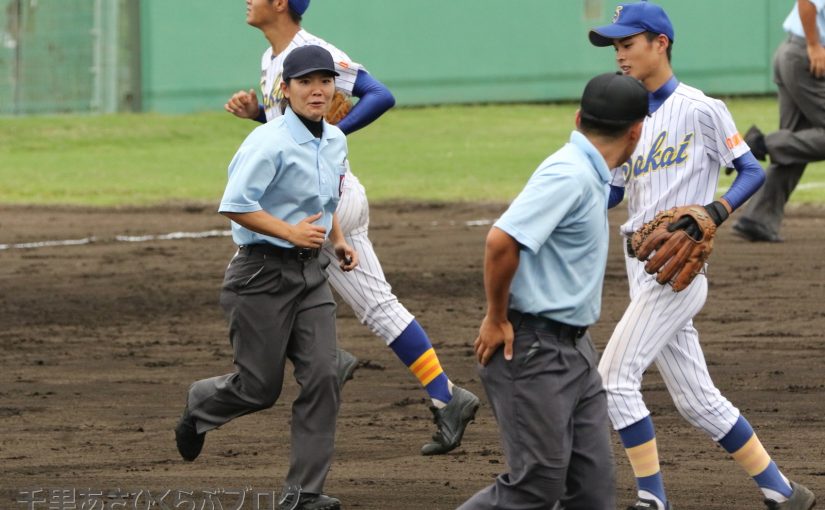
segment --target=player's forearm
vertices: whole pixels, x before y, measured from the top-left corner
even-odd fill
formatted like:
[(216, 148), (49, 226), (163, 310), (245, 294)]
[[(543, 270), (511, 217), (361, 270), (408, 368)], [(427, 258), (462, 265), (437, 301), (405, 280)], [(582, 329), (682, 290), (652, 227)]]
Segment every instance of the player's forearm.
[(821, 44), (820, 36), (816, 21), (817, 15), (817, 8), (810, 0), (798, 0), (798, 10), (806, 41), (808, 46), (820, 46)]
[(331, 244), (335, 246), (345, 242), (344, 236), (338, 220), (337, 213), (334, 213), (333, 215), (332, 226), (328, 238)]
[(728, 191), (724, 194), (722, 198), (727, 204), (731, 212), (739, 207), (761, 187), (765, 180), (765, 173), (761, 166), (751, 152), (749, 152), (732, 161), (737, 171), (737, 175)]
[(292, 225), (282, 220), (271, 215), (263, 210), (253, 212), (241, 213), (221, 211), (221, 214), (238, 224), (247, 229), (266, 236), (275, 237), (291, 242)]
[(487, 317), (495, 321), (502, 322), (507, 320), (507, 314), (510, 286), (519, 264), (519, 244), (505, 232), (493, 226), (487, 237), (485, 250), (484, 281), (487, 304)]

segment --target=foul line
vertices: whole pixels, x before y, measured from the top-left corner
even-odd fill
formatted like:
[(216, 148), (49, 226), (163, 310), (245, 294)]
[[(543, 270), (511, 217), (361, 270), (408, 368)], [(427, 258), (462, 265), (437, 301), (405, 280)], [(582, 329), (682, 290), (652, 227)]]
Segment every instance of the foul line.
[[(135, 243), (153, 241), (158, 241), (188, 239), (197, 239), (221, 237), (228, 237), (232, 235), (231, 230), (209, 230), (200, 232), (175, 232), (159, 235), (144, 235), (138, 236), (116, 235), (113, 239), (101, 240), (93, 236), (79, 239), (57, 240), (51, 240), (35, 242), (6, 244), (0, 244), (0, 251), (15, 249), (32, 249), (48, 247), (84, 245), (101, 242), (118, 242)], [(466, 221), (465, 220), (464, 225), (469, 227), (491, 225), (495, 220), (483, 219)], [(437, 225), (437, 222), (433, 222), (433, 226)]]

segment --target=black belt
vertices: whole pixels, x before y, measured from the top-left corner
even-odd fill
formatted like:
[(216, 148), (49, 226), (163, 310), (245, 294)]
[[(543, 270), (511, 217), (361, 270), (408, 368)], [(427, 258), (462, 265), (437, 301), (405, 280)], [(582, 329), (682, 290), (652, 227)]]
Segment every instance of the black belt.
[(535, 315), (522, 313), (512, 309), (508, 310), (508, 319), (515, 330), (522, 327), (549, 332), (554, 335), (563, 340), (567, 339), (576, 340), (584, 336), (588, 328), (587, 326), (574, 326), (566, 324), (547, 318), (542, 317)]
[(266, 243), (268, 244), (252, 244), (239, 246), (240, 251), (248, 253), (258, 253), (271, 256), (275, 256), (286, 259), (292, 259), (300, 261), (305, 261), (318, 258), (321, 251), (319, 248), (300, 248), (296, 247), (290, 248), (286, 248)]

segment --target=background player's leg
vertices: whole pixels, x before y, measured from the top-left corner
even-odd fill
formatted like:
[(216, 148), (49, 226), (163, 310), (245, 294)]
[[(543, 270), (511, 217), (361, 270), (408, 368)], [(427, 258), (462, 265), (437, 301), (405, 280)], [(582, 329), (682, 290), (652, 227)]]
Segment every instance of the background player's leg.
[(676, 341), (667, 345), (657, 359), (657, 366), (680, 413), (692, 425), (704, 431), (730, 453), (736, 462), (754, 479), (766, 498), (783, 503), (791, 496), (792, 490), (787, 479), (783, 476), (762, 445), (747, 421), (733, 405), (718, 390), (711, 379), (699, 341), (697, 332), (691, 323), (677, 333)]
[[(438, 429), (434, 443), (426, 444), (422, 453), (429, 454), (446, 453), (459, 445), (465, 428), (474, 415), (479, 403), (478, 397), (459, 387), (457, 392), (442, 367), (428, 335), (410, 312), (399, 302), (385, 276), (382, 267), (368, 236), (369, 210), (364, 189), (351, 174), (347, 174), (347, 184), (337, 211), (339, 221), (348, 243), (359, 253), (359, 264), (353, 271), (344, 272), (335, 264), (331, 264), (328, 269), (330, 283), (335, 290), (350, 306), (358, 319), (384, 340), (402, 362), (408, 367), (428, 393), (433, 404), (433, 411)], [(334, 259), (332, 248), (327, 244), (324, 248), (325, 253)], [(454, 393), (458, 396), (457, 400), (452, 399)]]

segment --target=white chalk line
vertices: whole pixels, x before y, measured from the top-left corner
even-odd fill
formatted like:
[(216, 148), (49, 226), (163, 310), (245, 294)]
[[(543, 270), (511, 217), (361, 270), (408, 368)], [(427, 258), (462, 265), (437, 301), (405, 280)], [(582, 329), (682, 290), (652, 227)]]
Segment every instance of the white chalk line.
[[(162, 240), (199, 239), (203, 238), (226, 237), (231, 236), (231, 230), (210, 230), (199, 232), (175, 232), (159, 235), (148, 235), (136, 236), (118, 235), (114, 237), (113, 242), (144, 242)], [(33, 249), (47, 247), (85, 245), (100, 242), (95, 236), (78, 239), (58, 240), (52, 240), (24, 243), (4, 244), (0, 244), (0, 250), (21, 249)]]
[[(811, 183), (806, 183), (796, 186), (795, 190), (807, 190), (814, 189), (825, 188), (825, 182), (815, 182)], [(720, 187), (718, 191), (721, 193), (727, 192), (730, 189), (727, 187)]]
[[(209, 230), (198, 232), (174, 232), (158, 235), (143, 235), (137, 236), (117, 235), (111, 240), (100, 240), (93, 236), (77, 239), (55, 240), (21, 243), (0, 244), (0, 251), (16, 249), (33, 249), (49, 247), (86, 245), (98, 242), (117, 242), (136, 243), (154, 241), (212, 238), (219, 237), (228, 237), (232, 235), (231, 230)], [(496, 220), (485, 219), (463, 221), (464, 225), (469, 227), (490, 225)], [(432, 226), (437, 226), (439, 222), (433, 222)], [(454, 225), (455, 221), (448, 224)]]

